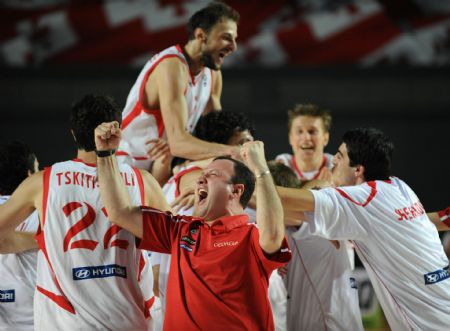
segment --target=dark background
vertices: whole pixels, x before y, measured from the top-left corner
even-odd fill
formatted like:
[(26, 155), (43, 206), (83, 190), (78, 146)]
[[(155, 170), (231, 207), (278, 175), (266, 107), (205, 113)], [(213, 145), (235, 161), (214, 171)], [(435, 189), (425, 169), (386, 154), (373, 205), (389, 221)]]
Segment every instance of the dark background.
[[(243, 111), (255, 122), (257, 137), (265, 142), (267, 157), (272, 158), (283, 152), (290, 152), (287, 136), (286, 111), (296, 103), (316, 103), (330, 109), (334, 120), (328, 152), (334, 154), (343, 133), (348, 129), (360, 126), (373, 126), (385, 131), (395, 143), (393, 174), (405, 180), (416, 192), (427, 210), (441, 209), (450, 203), (450, 190), (449, 169), (450, 159), (450, 112), (450, 69), (446, 67), (383, 67), (359, 68), (352, 66), (329, 68), (270, 68), (228, 69), (223, 71), (224, 85), (222, 99), (223, 110)], [(94, 92), (113, 95), (122, 107), (140, 69), (126, 66), (74, 65), (61, 67), (55, 66), (40, 68), (0, 68), (0, 107), (2, 114), (0, 140), (17, 139), (28, 143), (36, 153), (42, 166), (47, 166), (54, 162), (74, 157), (76, 152), (69, 130), (68, 116), (71, 103), (85, 94)]]

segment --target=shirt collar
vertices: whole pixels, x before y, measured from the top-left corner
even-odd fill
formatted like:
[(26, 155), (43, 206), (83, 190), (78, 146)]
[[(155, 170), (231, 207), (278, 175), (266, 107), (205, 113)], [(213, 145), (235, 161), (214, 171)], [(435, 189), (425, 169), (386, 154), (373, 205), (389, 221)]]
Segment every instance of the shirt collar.
[(211, 226), (211, 229), (217, 232), (226, 232), (230, 231), (235, 228), (243, 226), (248, 224), (249, 217), (245, 214), (240, 214), (242, 215), (225, 216), (218, 219), (214, 221)]

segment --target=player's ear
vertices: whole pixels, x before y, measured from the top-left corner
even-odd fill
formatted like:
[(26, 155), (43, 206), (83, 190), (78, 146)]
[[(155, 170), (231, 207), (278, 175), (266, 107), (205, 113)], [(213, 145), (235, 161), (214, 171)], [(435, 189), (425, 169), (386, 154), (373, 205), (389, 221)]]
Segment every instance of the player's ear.
[(197, 28), (196, 28), (194, 32), (194, 36), (196, 40), (200, 40), (201, 42), (205, 42), (207, 38), (205, 31), (201, 28), (199, 27)]
[(244, 188), (244, 184), (234, 184), (233, 187), (233, 195), (237, 195), (240, 198), (244, 192), (245, 186)]
[(324, 135), (324, 146), (328, 146), (327, 145), (329, 141), (329, 132), (325, 132)]
[(355, 177), (358, 178), (365, 180), (364, 179), (365, 171), (365, 167), (362, 165), (357, 165), (355, 168)]

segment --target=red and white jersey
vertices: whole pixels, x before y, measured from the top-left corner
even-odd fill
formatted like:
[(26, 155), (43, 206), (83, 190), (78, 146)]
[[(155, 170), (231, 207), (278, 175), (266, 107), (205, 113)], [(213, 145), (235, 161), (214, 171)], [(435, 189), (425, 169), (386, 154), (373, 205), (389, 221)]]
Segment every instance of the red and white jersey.
[(321, 170), (325, 167), (330, 169), (333, 167), (332, 160), (334, 156), (325, 152), (322, 163), (319, 169), (313, 171), (307, 172), (302, 172), (299, 168), (293, 155), (288, 153), (277, 155), (275, 159), (280, 162), (292, 169), (297, 176), (301, 181), (307, 181), (317, 179), (319, 175)]
[[(123, 111), (123, 119), (122, 124), (123, 134), (121, 143), (117, 155), (121, 161), (125, 162), (143, 169), (149, 169), (152, 162), (148, 159), (147, 152), (150, 147), (146, 144), (149, 140), (164, 137), (165, 139), (165, 129), (160, 109), (153, 110), (147, 109), (144, 105), (143, 99), (145, 95), (145, 86), (149, 76), (162, 60), (175, 57), (178, 58), (188, 67), (188, 63), (180, 46), (176, 45), (168, 48), (153, 56), (146, 64), (140, 73), (128, 96), (126, 105)], [(211, 69), (204, 67), (200, 73), (196, 76), (190, 75), (188, 86), (185, 92), (188, 112), (186, 127), (187, 132), (192, 132), (205, 109), (211, 96), (213, 83), (213, 75)]]
[(393, 176), (389, 181), (374, 181), (355, 186), (336, 188), (328, 188), (312, 192), (315, 199), (315, 212), (306, 214), (310, 221), (310, 233), (330, 239), (350, 239), (354, 242), (357, 252), (367, 271), (391, 329), (396, 330), (446, 330), (450, 324), (450, 285), (449, 262), (443, 250), (436, 227), (429, 220), (417, 196), (406, 183)]
[[(35, 297), (35, 330), (62, 330), (74, 325), (83, 330), (105, 329), (124, 330), (148, 330), (148, 311), (152, 302), (152, 287), (151, 268), (145, 263), (147, 259), (135, 245), (134, 235), (109, 222), (100, 198), (95, 164), (83, 163), (80, 159), (55, 164), (44, 171), (44, 192), (42, 212), (42, 225), (36, 236), (40, 249), (38, 257), (37, 290)], [(133, 204), (138, 205), (144, 201), (143, 180), (139, 171), (127, 165), (120, 165), (120, 171), (129, 192)]]
[[(33, 330), (34, 323), (33, 320), (33, 300), (36, 283), (36, 274), (37, 252), (35, 249), (17, 254), (8, 254), (0, 255), (0, 330)], [(34, 212), (16, 228), (16, 231), (31, 232), (36, 232), (39, 224), (38, 212)], [(0, 196), (0, 204), (6, 203), (10, 196)]]
[(287, 320), (288, 330), (363, 330), (358, 297), (356, 282), (352, 274), (351, 264), (346, 251), (345, 241), (341, 241), (338, 250), (329, 240), (309, 234), (309, 224), (305, 223), (298, 230), (293, 227), (288, 228), (289, 245), (292, 251), (292, 258), (289, 264), (285, 281), (289, 299), (287, 305)]

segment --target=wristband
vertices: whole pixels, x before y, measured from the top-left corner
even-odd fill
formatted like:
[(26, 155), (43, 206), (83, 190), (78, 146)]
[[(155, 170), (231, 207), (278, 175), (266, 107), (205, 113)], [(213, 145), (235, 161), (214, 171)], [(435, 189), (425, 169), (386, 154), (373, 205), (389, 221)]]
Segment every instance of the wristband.
[(257, 178), (260, 178), (268, 174), (270, 174), (270, 170), (266, 170), (261, 173), (254, 176)]
[(446, 207), (448, 208), (442, 210), (438, 212), (438, 215), (441, 221), (448, 226), (450, 226), (450, 207)]
[(96, 152), (97, 157), (101, 158), (103, 157), (107, 157), (111, 156), (115, 154), (115, 149), (111, 149), (113, 150), (97, 151)]

